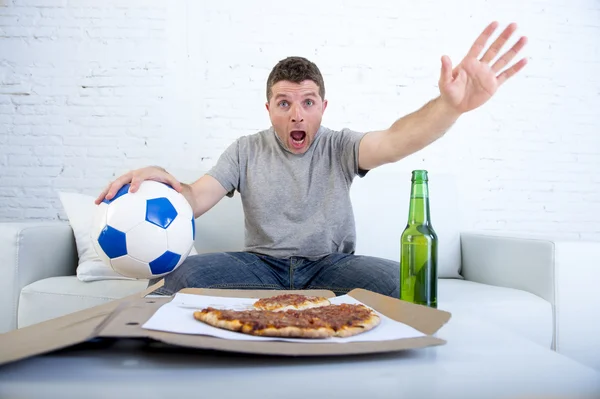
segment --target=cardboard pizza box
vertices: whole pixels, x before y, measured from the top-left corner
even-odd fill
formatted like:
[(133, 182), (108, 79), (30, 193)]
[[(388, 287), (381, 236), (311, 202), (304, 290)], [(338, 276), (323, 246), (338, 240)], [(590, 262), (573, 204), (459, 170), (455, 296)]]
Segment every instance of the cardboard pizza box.
[[(343, 343), (329, 343), (301, 342), (232, 340), (203, 335), (179, 334), (145, 329), (141, 326), (163, 305), (171, 301), (173, 297), (149, 297), (148, 294), (158, 287), (160, 283), (143, 292), (101, 305), (6, 333), (0, 335), (0, 365), (66, 348), (98, 338), (133, 338), (148, 339), (179, 347), (185, 347), (252, 354), (288, 356), (317, 356), (346, 355), (389, 352), (443, 345), (447, 342), (433, 335), (452, 317), (448, 312), (409, 303), (362, 289), (353, 290), (347, 294), (392, 319), (408, 325), (426, 335), (420, 337), (389, 340)], [(277, 291), (273, 290), (237, 290), (185, 289), (180, 292), (187, 294), (247, 298), (260, 298), (287, 293), (298, 293), (332, 298), (336, 295), (332, 291), (312, 290)]]

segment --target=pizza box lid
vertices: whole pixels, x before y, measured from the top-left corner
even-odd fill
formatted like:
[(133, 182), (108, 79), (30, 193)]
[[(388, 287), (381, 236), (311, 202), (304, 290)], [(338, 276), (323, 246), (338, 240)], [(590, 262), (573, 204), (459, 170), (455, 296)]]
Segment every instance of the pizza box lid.
[[(264, 355), (289, 356), (325, 356), (381, 353), (443, 345), (447, 342), (433, 335), (452, 317), (449, 312), (413, 304), (362, 289), (351, 290), (348, 295), (393, 319), (409, 325), (427, 335), (421, 337), (382, 341), (339, 343), (303, 343), (279, 341), (237, 341), (208, 336), (171, 333), (145, 329), (141, 327), (154, 313), (161, 306), (171, 301), (172, 297), (148, 297), (147, 295), (160, 286), (161, 282), (140, 293), (91, 308), (6, 333), (0, 335), (0, 365), (66, 348), (99, 338), (137, 338), (154, 340), (169, 345), (202, 349)], [(306, 295), (316, 295), (330, 298), (335, 296), (334, 292), (323, 290), (232, 290), (210, 289), (185, 289), (180, 292), (189, 294), (234, 297), (248, 297), (259, 298), (286, 293), (300, 293)]]

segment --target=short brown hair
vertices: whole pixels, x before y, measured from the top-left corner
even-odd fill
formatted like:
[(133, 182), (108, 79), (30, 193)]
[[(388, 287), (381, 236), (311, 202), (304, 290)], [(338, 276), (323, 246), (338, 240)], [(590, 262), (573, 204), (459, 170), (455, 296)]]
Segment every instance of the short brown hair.
[(318, 67), (314, 63), (303, 57), (287, 57), (276, 64), (269, 75), (267, 82), (267, 88), (266, 93), (268, 102), (272, 95), (272, 86), (280, 81), (290, 81), (294, 83), (300, 83), (305, 80), (312, 80), (319, 88), (319, 95), (323, 100), (325, 96), (325, 90), (323, 77)]

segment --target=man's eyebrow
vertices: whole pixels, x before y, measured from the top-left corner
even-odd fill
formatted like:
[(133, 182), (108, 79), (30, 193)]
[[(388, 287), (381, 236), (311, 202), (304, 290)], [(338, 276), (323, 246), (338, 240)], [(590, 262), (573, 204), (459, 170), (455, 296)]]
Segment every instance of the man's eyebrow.
[[(303, 96), (304, 97), (317, 97), (317, 93), (313, 91), (309, 91), (311, 92), (304, 93)], [(283, 98), (287, 98), (288, 97), (287, 94), (281, 93), (277, 94), (276, 94), (274, 98), (277, 99)]]

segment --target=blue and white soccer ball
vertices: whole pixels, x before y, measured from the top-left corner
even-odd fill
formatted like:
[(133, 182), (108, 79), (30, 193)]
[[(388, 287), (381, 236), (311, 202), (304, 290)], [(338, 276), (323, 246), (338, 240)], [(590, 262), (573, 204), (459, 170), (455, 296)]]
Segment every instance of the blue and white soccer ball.
[(92, 230), (92, 241), (97, 253), (115, 272), (126, 277), (146, 279), (164, 276), (179, 267), (189, 254), (193, 247), (195, 236), (195, 223), (192, 209), (185, 197), (166, 184), (154, 181), (143, 181), (136, 193), (129, 193), (129, 184), (122, 187), (112, 200), (105, 200), (98, 206)]

